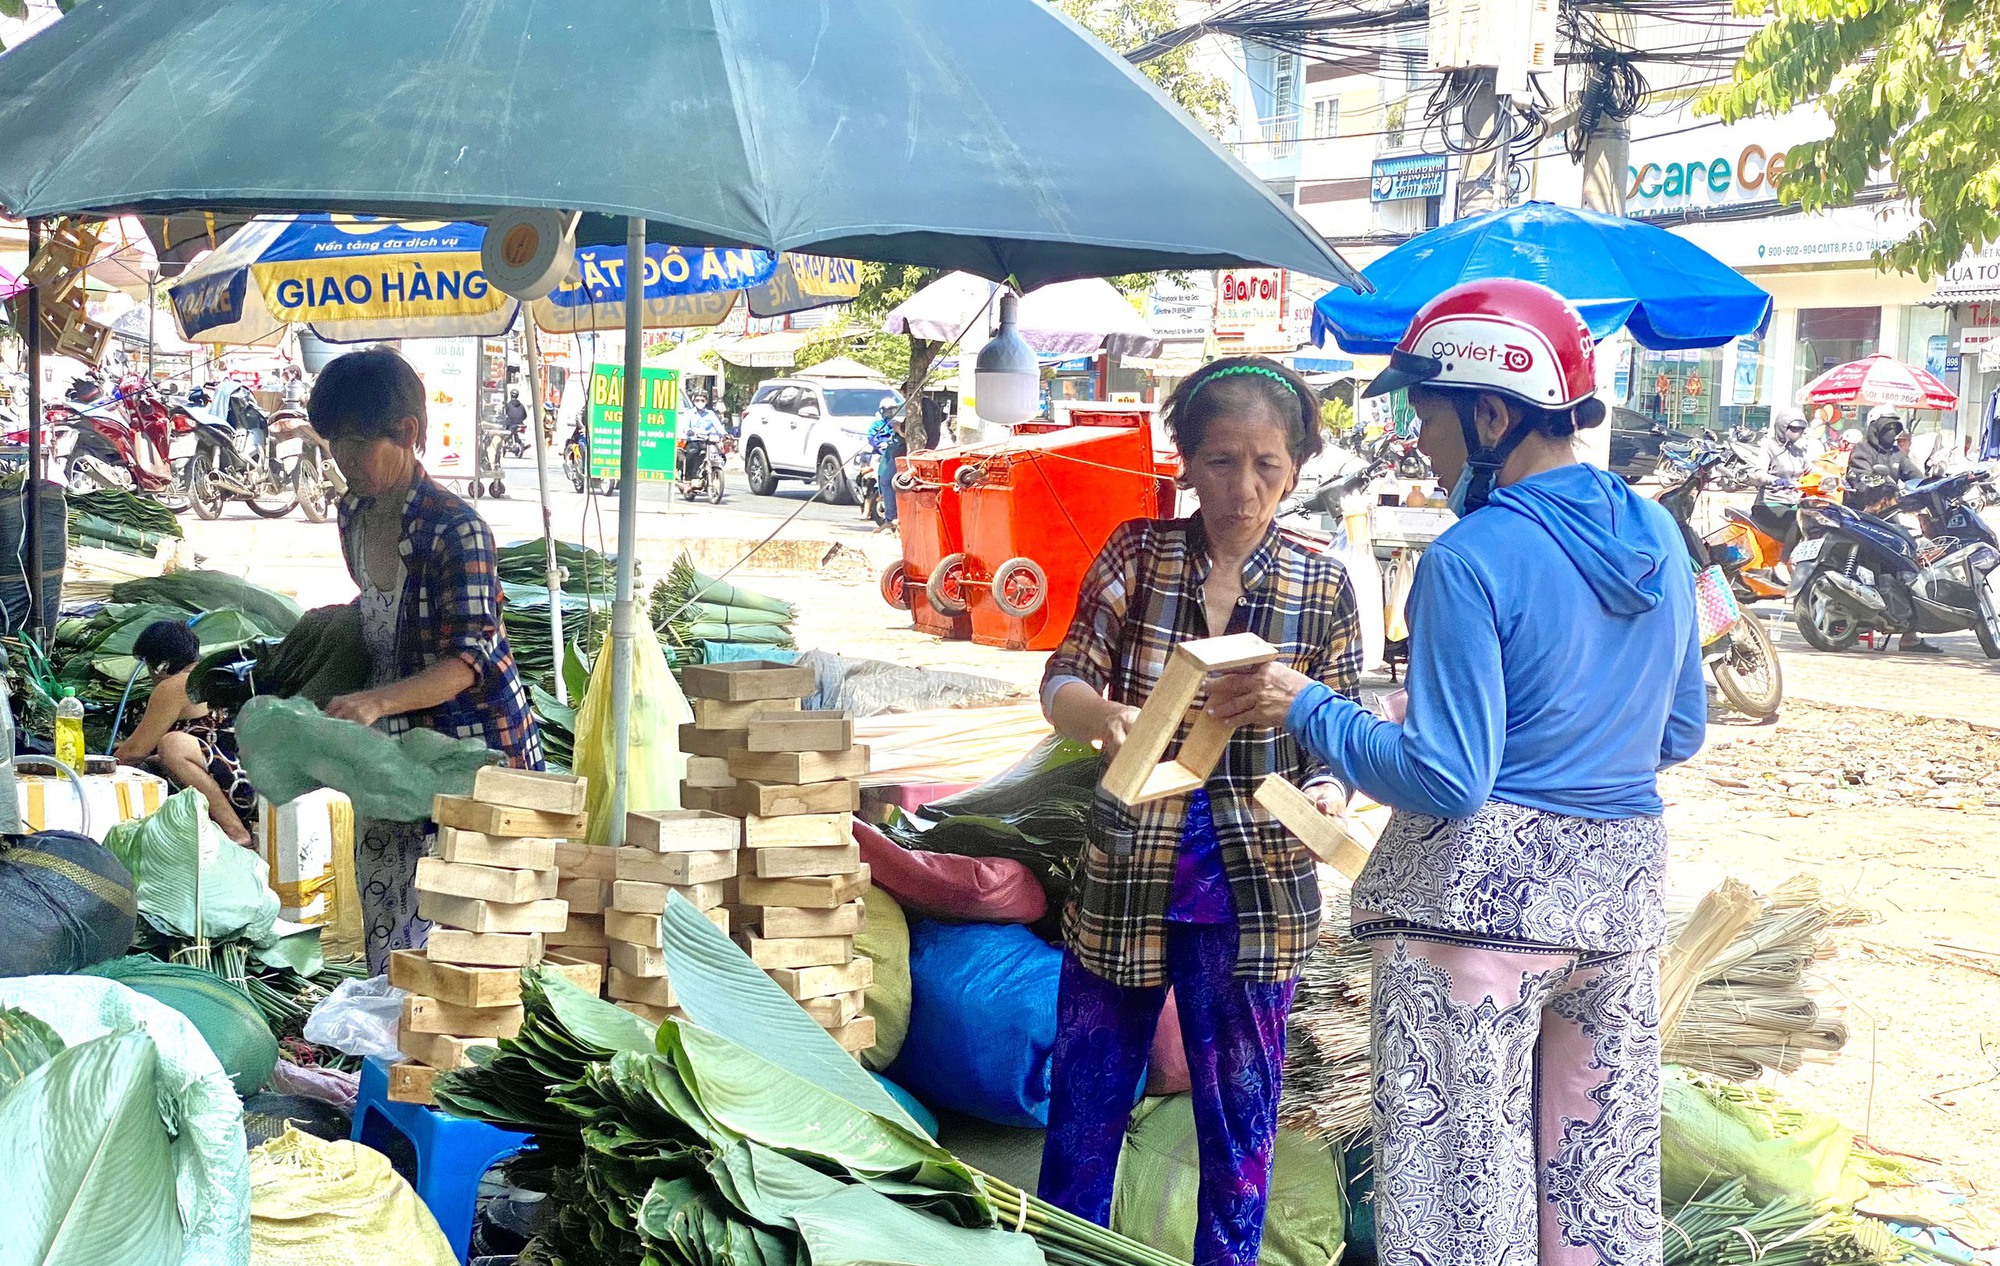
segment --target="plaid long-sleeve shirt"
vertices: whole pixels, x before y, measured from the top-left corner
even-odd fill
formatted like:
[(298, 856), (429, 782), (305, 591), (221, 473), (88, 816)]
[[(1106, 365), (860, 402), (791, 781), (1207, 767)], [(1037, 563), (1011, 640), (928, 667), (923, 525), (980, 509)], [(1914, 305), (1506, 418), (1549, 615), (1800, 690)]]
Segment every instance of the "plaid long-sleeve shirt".
[[(1212, 565), (1199, 515), (1189, 520), (1127, 522), (1114, 533), (1083, 580), (1073, 624), (1047, 666), (1044, 682), (1074, 676), (1123, 705), (1141, 706), (1152, 693), (1175, 645), (1209, 636), (1202, 591)], [(1275, 981), (1297, 976), (1316, 942), (1321, 904), (1313, 857), (1252, 799), (1257, 782), (1274, 771), (1298, 785), (1325, 772), (1284, 729), (1246, 727), (1236, 732), (1218, 769), (1206, 784), (1241, 935), (1235, 973), (1242, 979)], [(1099, 790), (1090, 844), (1064, 916), (1065, 942), (1085, 967), (1118, 985), (1151, 987), (1165, 982), (1165, 922), (1187, 803), (1179, 796), (1130, 810)], [(1245, 565), (1242, 596), (1224, 633), (1255, 633), (1278, 648), (1281, 662), (1352, 697), (1363, 664), (1357, 603), (1340, 562), (1273, 528)], [(1188, 730), (1184, 721), (1168, 754), (1171, 759)]]
[[(465, 501), (443, 489), (419, 466), (403, 506), (399, 550), (405, 575), (397, 615), (395, 671), (398, 679), (416, 675), (445, 657), (456, 656), (473, 668), (475, 682), (459, 695), (434, 708), (384, 718), (383, 727), (392, 734), (425, 727), (459, 738), (476, 738), (506, 755), (513, 766), (539, 770), (544, 764), (539, 733), (500, 621), (502, 597), (492, 528)], [(361, 584), (360, 498), (349, 495), (339, 502), (338, 519), (342, 550), (350, 575)]]

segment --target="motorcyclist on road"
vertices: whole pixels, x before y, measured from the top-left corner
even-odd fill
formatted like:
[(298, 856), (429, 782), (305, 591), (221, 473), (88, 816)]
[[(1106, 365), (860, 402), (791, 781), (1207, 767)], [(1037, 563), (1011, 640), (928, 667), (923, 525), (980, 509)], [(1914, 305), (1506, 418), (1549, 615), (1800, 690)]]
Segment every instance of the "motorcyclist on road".
[(1865, 435), (1849, 454), (1844, 504), (1872, 514), (1894, 499), (1902, 482), (1923, 478), (1922, 470), (1898, 444), (1906, 426), (1899, 414), (1890, 406), (1878, 406), (1870, 412)]
[(697, 392), (690, 395), (691, 411), (681, 453), (681, 479), (688, 480), (699, 470), (709, 444), (719, 444), (728, 437), (719, 415), (710, 406), (706, 393)]
[(894, 529), (897, 523), (897, 507), (894, 483), (896, 460), (904, 451), (904, 442), (895, 420), (901, 404), (894, 398), (885, 396), (878, 405), (878, 416), (871, 424), (867, 439), (870, 451), (876, 455), (878, 488), (884, 513), (883, 530)]
[[(1900, 444), (1906, 428), (1900, 415), (1890, 406), (1878, 406), (1870, 412), (1865, 434), (1849, 455), (1843, 504), (1868, 513), (1882, 513), (1895, 501), (1903, 482), (1923, 479), (1923, 471)], [(1916, 631), (1902, 633), (1897, 650), (1931, 654), (1941, 653), (1940, 648), (1923, 640)]]
[(518, 389), (510, 389), (503, 411), (503, 421), (510, 433), (519, 433), (526, 422), (528, 415), (526, 407), (521, 401)]
[(1751, 518), (1769, 534), (1788, 545), (1797, 535), (1796, 512), (1801, 501), (1800, 484), (1813, 459), (1805, 438), (1809, 423), (1801, 409), (1787, 406), (1775, 412), (1768, 434), (1758, 450), (1758, 463), (1750, 478), (1759, 490), (1756, 503), (1751, 507)]

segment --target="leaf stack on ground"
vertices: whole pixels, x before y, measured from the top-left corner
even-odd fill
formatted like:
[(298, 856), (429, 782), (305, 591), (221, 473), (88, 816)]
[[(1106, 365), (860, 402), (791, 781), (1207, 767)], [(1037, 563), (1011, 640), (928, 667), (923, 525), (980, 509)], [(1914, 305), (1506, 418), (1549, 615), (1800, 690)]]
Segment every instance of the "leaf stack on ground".
[[(406, 990), (399, 1043), (408, 1060), (390, 1069), (390, 1099), (428, 1104), (436, 1073), (470, 1064), (470, 1051), (518, 1033), (521, 1024), (520, 971), (549, 958), (545, 936), (562, 934), (569, 921), (568, 905), (559, 895), (558, 849), (584, 834), (586, 784), (576, 777), (491, 766), (477, 772), (471, 797), (437, 796), (432, 812), (439, 825), (439, 855), (419, 860), (415, 882), (421, 916), (433, 924), (425, 952), (403, 951), (391, 956), (390, 983)], [(568, 959), (550, 964), (595, 993), (602, 967), (593, 962)]]
[(727, 935), (731, 916), (725, 905), (729, 887), (738, 875), (742, 824), (730, 816), (699, 809), (633, 811), (627, 814), (626, 845), (601, 851), (612, 853), (614, 877), (603, 922), (609, 958), (605, 993), (617, 1006), (656, 1025), (680, 1013), (663, 956), (662, 921), (668, 901), (678, 893)]
[(851, 816), (859, 807), (859, 777), (868, 770), (868, 750), (854, 745), (852, 720), (844, 713), (801, 711), (800, 703), (817, 688), (812, 669), (757, 660), (688, 667), (681, 678), (697, 719), (681, 733), (690, 766), (682, 803), (740, 818), (744, 851), (730, 911), (738, 945), (851, 1054), (875, 1044), (875, 1021), (862, 1010), (875, 965), (854, 949), (854, 938), (863, 928), (863, 896), (871, 880), (852, 835)]
[(709, 657), (705, 644), (737, 644), (759, 647), (792, 648), (795, 644), (791, 627), (797, 613), (790, 603), (708, 576), (696, 569), (686, 555), (681, 555), (670, 569), (667, 578), (657, 583), (650, 593), (649, 614), (676, 664), (699, 662)]

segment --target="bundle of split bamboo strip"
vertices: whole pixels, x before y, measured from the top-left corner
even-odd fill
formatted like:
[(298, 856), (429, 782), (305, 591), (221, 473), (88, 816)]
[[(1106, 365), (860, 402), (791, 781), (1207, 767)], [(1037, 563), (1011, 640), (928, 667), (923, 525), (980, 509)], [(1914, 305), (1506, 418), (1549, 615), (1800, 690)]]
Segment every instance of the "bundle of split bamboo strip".
[[(1848, 1031), (1839, 1013), (1813, 994), (1808, 977), (1813, 965), (1831, 955), (1830, 929), (1866, 920), (1865, 913), (1822, 896), (1816, 881), (1800, 876), (1761, 898), (1730, 881), (1708, 896), (1709, 917), (1727, 916), (1731, 929), (1726, 937), (1710, 937), (1697, 925), (1698, 903), (1679, 903), (1670, 921), (1669, 944), (1704, 945), (1699, 959), (1683, 963), (1691, 986), (1664, 1047), (1664, 1062), (1733, 1080), (1750, 1080), (1767, 1069), (1788, 1073), (1807, 1059), (1829, 1057), (1844, 1047)], [(1290, 1018), (1281, 1123), (1333, 1142), (1348, 1139), (1368, 1128), (1371, 1096), (1369, 1049), (1370, 953), (1348, 935), (1349, 917), (1345, 895), (1329, 899), (1318, 952), (1308, 961)], [(1750, 907), (1731, 914), (1727, 908), (1747, 899)]]

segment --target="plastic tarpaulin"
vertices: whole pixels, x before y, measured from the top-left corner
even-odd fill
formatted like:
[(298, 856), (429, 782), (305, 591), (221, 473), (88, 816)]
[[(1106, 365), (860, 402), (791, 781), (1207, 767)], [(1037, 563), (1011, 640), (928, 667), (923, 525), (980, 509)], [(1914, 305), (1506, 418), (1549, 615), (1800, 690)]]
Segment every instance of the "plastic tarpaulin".
[(1003, 1126), (1046, 1126), (1061, 953), (1020, 925), (955, 925), (919, 920), (911, 925), (912, 1007), (909, 1032), (896, 1062), (885, 1072), (929, 1105), (959, 1111)]
[[(222, 1066), (192, 1023), (173, 1009), (112, 981), (82, 976), (36, 976), (0, 981), (0, 1007), (17, 1007), (44, 1021), (72, 1046), (122, 1030), (140, 1030), (157, 1046), (157, 1105), (161, 1120), (171, 1133), (169, 1148), (176, 1205), (182, 1225), (181, 1263), (185, 1266), (248, 1266), (250, 1209), (247, 1159), (241, 1119), (241, 1104)], [(105, 1262), (57, 1260), (47, 1266), (109, 1266)]]

